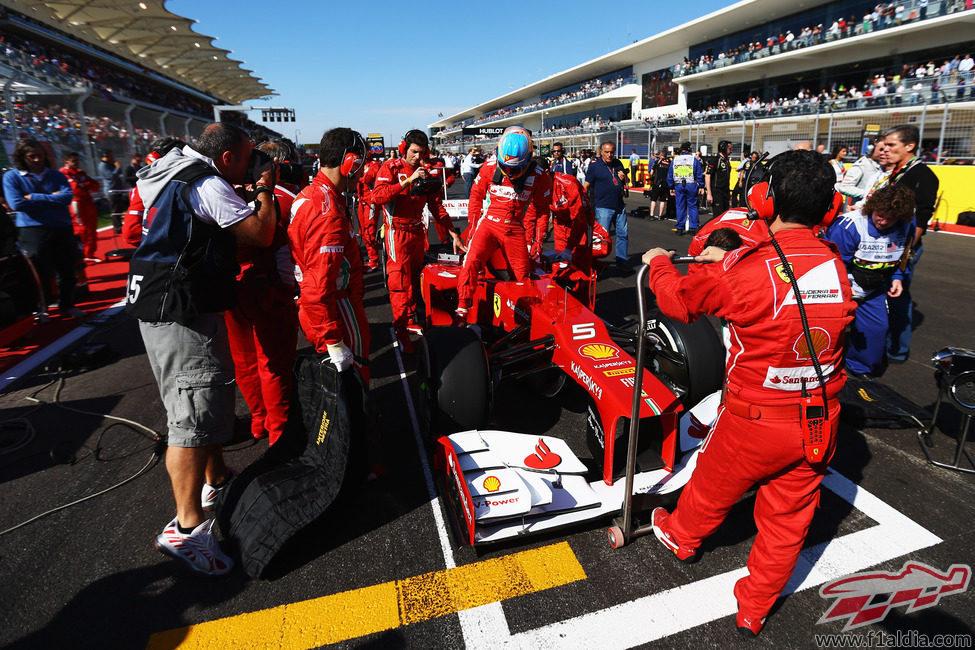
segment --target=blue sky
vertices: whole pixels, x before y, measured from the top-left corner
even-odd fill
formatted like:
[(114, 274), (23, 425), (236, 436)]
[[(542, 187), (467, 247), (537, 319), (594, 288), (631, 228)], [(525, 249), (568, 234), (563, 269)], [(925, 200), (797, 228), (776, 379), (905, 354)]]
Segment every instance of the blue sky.
[(284, 2), (167, 0), (168, 10), (198, 21), (194, 30), (217, 38), (214, 45), (233, 51), (232, 57), (242, 61), (279, 94), (271, 103), (296, 109), (296, 123), (269, 123), (270, 127), (301, 143), (317, 142), (327, 128), (347, 125), (365, 134), (377, 132), (396, 142), (408, 128), (424, 128), (441, 113), (448, 115), (708, 13), (731, 3), (707, 0), (685, 3), (658, 0), (614, 3), (568, 0), (557, 2), (445, 2), (437, 0), (418, 2), (337, 2), (333, 0), (289, 0)]

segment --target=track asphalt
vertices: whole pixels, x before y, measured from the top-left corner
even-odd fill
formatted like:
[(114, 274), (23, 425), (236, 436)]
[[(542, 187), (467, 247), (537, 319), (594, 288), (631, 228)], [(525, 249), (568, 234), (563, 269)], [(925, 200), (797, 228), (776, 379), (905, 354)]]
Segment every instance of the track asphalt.
[[(914, 612), (894, 607), (882, 621), (843, 634), (843, 622), (817, 623), (833, 602), (819, 595), (821, 583), (870, 568), (895, 574), (909, 560), (946, 572), (950, 565), (975, 565), (975, 478), (926, 464), (913, 428), (856, 430), (844, 425), (830, 476), (788, 596), (780, 600), (759, 639), (748, 643), (735, 633), (731, 584), (742, 574), (754, 533), (752, 492), (745, 496), (705, 546), (702, 561), (681, 566), (650, 536), (613, 551), (605, 539), (606, 522), (590, 522), (570, 531), (480, 550), (460, 546), (440, 529), (448, 519), (429, 487), (405, 391), (415, 392), (414, 359), (400, 356), (391, 342), (389, 305), (380, 275), (366, 277), (366, 302), (373, 342), (373, 385), (390, 472), (342, 500), (291, 543), (266, 580), (250, 580), (239, 570), (219, 579), (199, 578), (153, 549), (152, 539), (173, 516), (172, 497), (162, 462), (118, 488), (0, 536), (0, 646), (15, 648), (273, 647), (310, 648), (335, 642), (347, 647), (478, 648), (519, 647), (741, 647), (812, 648), (827, 642), (819, 634), (867, 635), (878, 648), (888, 634), (963, 634), (972, 643), (975, 625), (974, 590), (944, 596), (934, 607)], [(91, 368), (71, 369), (57, 357), (0, 395), (0, 531), (61, 505), (104, 490), (137, 473), (150, 459), (154, 445), (143, 432), (96, 414), (111, 414), (163, 432), (166, 420), (134, 320), (121, 315), (95, 327), (82, 344), (105, 344), (110, 353)], [(930, 232), (913, 286), (918, 322), (909, 362), (891, 367), (879, 381), (929, 410), (938, 396), (929, 355), (946, 344), (975, 348), (971, 238)], [(517, 386), (500, 390), (493, 426), (572, 438), (585, 425), (577, 394), (570, 390), (554, 400), (527, 398)], [(634, 274), (601, 278), (596, 312), (617, 324), (635, 316)], [(685, 250), (690, 239), (672, 234), (673, 222), (629, 219), (631, 258), (655, 245)], [(239, 470), (258, 457), (267, 443), (247, 441), (227, 447), (228, 463)], [(954, 455), (954, 439), (938, 430), (933, 452), (944, 460)], [(959, 430), (958, 412), (946, 406), (941, 419), (950, 435)], [(28, 421), (34, 436), (23, 447), (9, 452), (13, 442), (24, 437)], [(629, 207), (646, 203), (634, 196)]]

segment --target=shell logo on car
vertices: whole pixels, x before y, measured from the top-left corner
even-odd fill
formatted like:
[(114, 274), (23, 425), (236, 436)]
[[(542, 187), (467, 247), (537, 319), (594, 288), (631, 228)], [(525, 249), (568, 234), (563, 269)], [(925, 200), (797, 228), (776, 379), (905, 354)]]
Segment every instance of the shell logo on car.
[(579, 353), (593, 360), (602, 360), (614, 358), (619, 355), (619, 349), (612, 345), (596, 343), (590, 343), (579, 348)]
[(484, 489), (488, 492), (497, 492), (500, 488), (501, 484), (500, 480), (496, 476), (490, 475), (484, 479), (483, 485)]

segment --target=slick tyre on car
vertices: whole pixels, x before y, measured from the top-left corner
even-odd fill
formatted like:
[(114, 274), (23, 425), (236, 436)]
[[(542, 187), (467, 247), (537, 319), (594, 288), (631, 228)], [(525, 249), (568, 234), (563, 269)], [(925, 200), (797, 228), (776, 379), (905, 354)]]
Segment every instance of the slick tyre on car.
[(685, 406), (692, 406), (708, 395), (720, 389), (723, 381), (725, 352), (721, 341), (710, 322), (703, 317), (690, 324), (675, 321), (661, 314), (655, 318), (648, 320), (645, 331), (650, 349), (648, 361), (655, 374), (666, 376), (677, 390)]
[(436, 437), (458, 431), (482, 428), (487, 424), (491, 409), (491, 387), (488, 361), (483, 344), (474, 330), (466, 328), (443, 327), (428, 329), (422, 340), (419, 361), (418, 374), (420, 385), (420, 402), (421, 420), (431, 436)]

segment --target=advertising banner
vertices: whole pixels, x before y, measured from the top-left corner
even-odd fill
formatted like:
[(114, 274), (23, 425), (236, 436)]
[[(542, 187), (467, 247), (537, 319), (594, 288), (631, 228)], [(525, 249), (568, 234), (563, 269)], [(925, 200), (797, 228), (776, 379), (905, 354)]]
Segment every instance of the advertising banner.
[(370, 133), (366, 138), (370, 150), (370, 154), (377, 154), (382, 155), (385, 153), (384, 140), (382, 134)]

